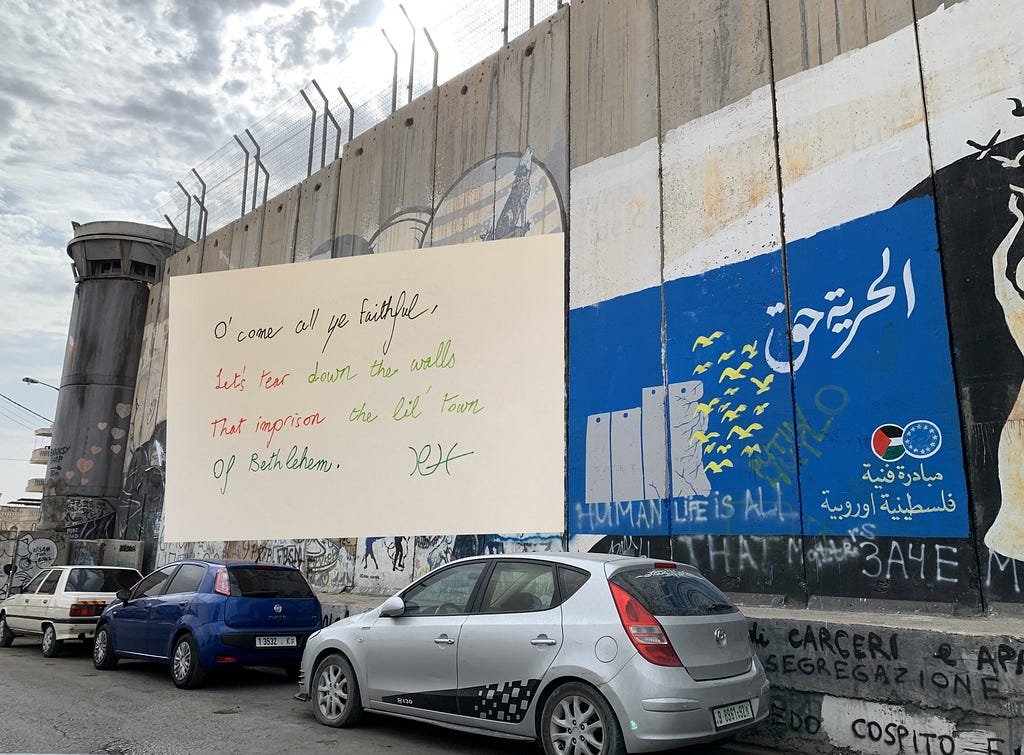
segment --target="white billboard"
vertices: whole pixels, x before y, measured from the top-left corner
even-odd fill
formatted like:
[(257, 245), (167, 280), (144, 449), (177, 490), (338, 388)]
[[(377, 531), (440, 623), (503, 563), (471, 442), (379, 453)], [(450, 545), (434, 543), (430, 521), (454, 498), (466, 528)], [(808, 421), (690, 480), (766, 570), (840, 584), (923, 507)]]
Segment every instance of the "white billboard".
[(167, 378), (167, 450), (164, 540), (182, 541), (541, 531), (564, 529), (564, 236), (556, 234), (524, 238), (171, 278)]

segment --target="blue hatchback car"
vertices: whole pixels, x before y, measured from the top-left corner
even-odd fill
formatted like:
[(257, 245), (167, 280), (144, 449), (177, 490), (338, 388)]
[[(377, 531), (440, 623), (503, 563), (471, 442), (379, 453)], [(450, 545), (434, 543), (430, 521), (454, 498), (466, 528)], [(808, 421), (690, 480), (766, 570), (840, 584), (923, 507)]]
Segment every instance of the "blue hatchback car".
[(122, 657), (170, 664), (174, 684), (181, 688), (201, 687), (208, 669), (231, 666), (279, 666), (296, 679), (306, 639), (321, 626), (321, 605), (300, 571), (292, 567), (249, 561), (191, 559), (173, 562), (148, 575), (130, 589), (119, 590), (116, 601), (109, 604), (98, 620), (93, 647), (93, 664), (98, 669), (113, 669)]

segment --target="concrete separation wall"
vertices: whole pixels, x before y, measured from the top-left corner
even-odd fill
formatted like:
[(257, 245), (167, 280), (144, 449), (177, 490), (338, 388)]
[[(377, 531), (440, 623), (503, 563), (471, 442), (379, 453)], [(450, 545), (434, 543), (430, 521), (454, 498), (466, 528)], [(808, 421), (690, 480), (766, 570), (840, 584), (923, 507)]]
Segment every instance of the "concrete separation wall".
[(570, 549), (640, 554), (691, 562), (746, 606), (754, 642), (773, 682), (772, 715), (754, 739), (806, 752), (1008, 753), (1019, 751), (1024, 700), (1024, 593), (1024, 447), (1020, 439), (1024, 293), (1017, 270), (1024, 255), (1024, 44), (1014, 0), (803, 0), (659, 2), (655, 0), (577, 0), (490, 58), (398, 111), (345, 147), (342, 159), (171, 259), (168, 274), (179, 275), (566, 231), (568, 327), (566, 531), (458, 535), (324, 532), (322, 539), (178, 543), (162, 542), (163, 460), (167, 295), (160, 283), (151, 290), (115, 534), (146, 542), (147, 566), (185, 555), (254, 557), (301, 566), (328, 600), (346, 606), (347, 595), (389, 593), (440, 564), (465, 555)]

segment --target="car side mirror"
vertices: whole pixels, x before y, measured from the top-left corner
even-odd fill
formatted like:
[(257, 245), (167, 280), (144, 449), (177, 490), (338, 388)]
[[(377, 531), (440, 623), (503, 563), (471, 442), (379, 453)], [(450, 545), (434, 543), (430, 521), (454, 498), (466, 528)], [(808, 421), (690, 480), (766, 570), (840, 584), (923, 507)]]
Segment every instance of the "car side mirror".
[(131, 597), (131, 590), (127, 588), (122, 588), (115, 593), (115, 597), (119, 600), (124, 604), (128, 603)]
[(380, 615), (386, 617), (397, 617), (403, 615), (405, 611), (405, 606), (404, 602), (400, 596), (396, 595), (387, 599), (380, 607)]

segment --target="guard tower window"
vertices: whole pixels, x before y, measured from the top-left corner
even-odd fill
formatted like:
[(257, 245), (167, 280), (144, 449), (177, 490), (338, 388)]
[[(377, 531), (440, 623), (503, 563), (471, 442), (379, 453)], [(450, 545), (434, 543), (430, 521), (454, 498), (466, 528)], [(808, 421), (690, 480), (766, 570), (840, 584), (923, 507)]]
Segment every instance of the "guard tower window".
[(156, 281), (156, 266), (135, 260), (132, 260), (130, 266), (130, 276), (152, 281)]
[(90, 261), (90, 273), (92, 276), (107, 275), (116, 275), (121, 273), (121, 263), (119, 259), (111, 259), (107, 260), (96, 260)]

